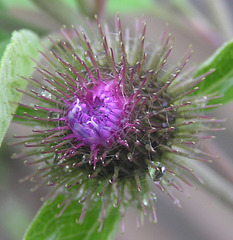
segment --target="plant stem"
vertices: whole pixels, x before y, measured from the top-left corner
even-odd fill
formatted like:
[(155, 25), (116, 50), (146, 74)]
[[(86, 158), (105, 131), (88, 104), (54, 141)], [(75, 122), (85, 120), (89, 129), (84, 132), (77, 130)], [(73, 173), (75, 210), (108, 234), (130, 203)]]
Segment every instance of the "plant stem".
[(203, 186), (200, 184), (203, 188), (213, 195), (213, 196), (218, 198), (227, 205), (233, 210), (233, 185), (229, 182), (223, 177), (217, 173), (217, 172), (207, 165), (201, 162), (193, 161), (188, 161), (189, 166), (193, 169), (204, 182)]
[(218, 25), (219, 30), (224, 34), (225, 41), (233, 37), (233, 32), (231, 15), (229, 7), (227, 4), (226, 0), (216, 1), (211, 0), (207, 0), (207, 2), (206, 4), (210, 10), (210, 12), (211, 12), (216, 25)]

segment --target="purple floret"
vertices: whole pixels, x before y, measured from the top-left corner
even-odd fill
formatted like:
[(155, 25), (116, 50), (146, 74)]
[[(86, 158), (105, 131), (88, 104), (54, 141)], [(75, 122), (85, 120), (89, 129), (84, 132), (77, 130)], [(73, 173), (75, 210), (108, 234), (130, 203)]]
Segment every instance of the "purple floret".
[(108, 81), (99, 83), (99, 85), (94, 87), (88, 91), (81, 97), (76, 99), (68, 112), (68, 121), (71, 129), (78, 140), (83, 142), (93, 148), (97, 146), (101, 146), (105, 147), (110, 146), (114, 143), (115, 137), (117, 136), (118, 132), (122, 130), (122, 126), (121, 121), (123, 116), (124, 110), (125, 102), (119, 91), (119, 87), (112, 81)]

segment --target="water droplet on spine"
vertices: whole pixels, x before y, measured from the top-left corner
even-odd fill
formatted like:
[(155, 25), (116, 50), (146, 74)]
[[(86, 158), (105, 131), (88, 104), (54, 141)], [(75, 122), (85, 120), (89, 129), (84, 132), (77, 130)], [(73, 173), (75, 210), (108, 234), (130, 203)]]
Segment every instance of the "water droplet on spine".
[(129, 154), (128, 152), (127, 157), (129, 161), (133, 161), (133, 156), (130, 152)]

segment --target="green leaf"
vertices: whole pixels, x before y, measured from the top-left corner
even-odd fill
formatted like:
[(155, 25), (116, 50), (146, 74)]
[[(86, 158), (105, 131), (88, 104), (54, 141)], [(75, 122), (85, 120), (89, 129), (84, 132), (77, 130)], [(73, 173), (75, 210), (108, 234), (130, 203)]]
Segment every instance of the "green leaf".
[(21, 76), (28, 77), (32, 73), (34, 65), (35, 65), (31, 58), (37, 59), (39, 57), (38, 48), (40, 48), (40, 44), (39, 39), (34, 33), (28, 30), (22, 30), (13, 32), (12, 37), (2, 57), (0, 64), (0, 145), (10, 124), (12, 117), (18, 105), (11, 103), (14, 102), (19, 102), (21, 98), (21, 93), (17, 92), (15, 88), (25, 89), (27, 82), (20, 77)]
[(200, 66), (194, 75), (194, 77), (200, 76), (214, 69), (216, 70), (206, 77), (205, 81), (203, 81), (198, 85), (199, 89), (194, 93), (201, 95), (215, 95), (213, 96), (223, 95), (223, 97), (216, 99), (210, 101), (209, 104), (227, 103), (233, 100), (233, 44), (233, 40), (226, 43), (221, 47), (208, 59)]
[(155, 2), (156, 1), (150, 0), (109, 0), (107, 3), (107, 11), (110, 13), (115, 13), (118, 11), (122, 13), (123, 12), (141, 12), (150, 11), (154, 8)]
[(82, 209), (82, 205), (76, 201), (72, 201), (68, 207), (60, 217), (57, 217), (61, 210), (57, 206), (64, 201), (64, 195), (60, 194), (51, 204), (48, 199), (39, 211), (29, 228), (25, 235), (24, 240), (67, 240), (73, 240), (77, 239), (84, 240), (113, 240), (117, 232), (119, 223), (121, 218), (118, 209), (113, 207), (107, 212), (102, 231), (98, 233), (99, 225), (100, 227), (99, 217), (101, 209), (101, 201), (93, 202), (93, 206), (88, 212), (82, 224), (77, 224), (76, 221), (79, 217), (81, 213)]

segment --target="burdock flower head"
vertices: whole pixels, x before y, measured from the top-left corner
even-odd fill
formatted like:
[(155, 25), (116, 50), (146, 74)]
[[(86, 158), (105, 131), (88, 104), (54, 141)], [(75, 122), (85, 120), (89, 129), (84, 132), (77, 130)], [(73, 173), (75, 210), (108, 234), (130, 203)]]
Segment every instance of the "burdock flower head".
[[(192, 50), (188, 50), (183, 59), (174, 66), (167, 65), (167, 59), (172, 49), (171, 36), (164, 33), (161, 37), (160, 44), (152, 45), (145, 40), (146, 24), (143, 20), (136, 23), (136, 31), (132, 36), (128, 28), (123, 30), (118, 15), (115, 20), (115, 32), (110, 31), (108, 25), (101, 26), (98, 21), (96, 27), (91, 25), (89, 29), (66, 28), (62, 29), (62, 35), (58, 41), (51, 40), (53, 44), (51, 51), (40, 52), (43, 58), (36, 70), (35, 78), (26, 79), (30, 82), (30, 90), (26, 91), (18, 90), (32, 99), (32, 104), (19, 104), (24, 111), (15, 117), (24, 119), (23, 124), (35, 126), (31, 134), (27, 136), (16, 136), (30, 150), (14, 156), (20, 158), (32, 158), (26, 164), (41, 164), (37, 171), (30, 179), (41, 182), (38, 186), (45, 184), (54, 186), (52, 193), (62, 192), (67, 196), (64, 207), (73, 199), (79, 201), (83, 206), (80, 222), (84, 219), (85, 214), (96, 199), (101, 198), (102, 202), (101, 223), (109, 205), (115, 205), (124, 216), (126, 207), (130, 205), (138, 209), (141, 215), (148, 214), (151, 219), (156, 222), (155, 204), (156, 196), (151, 190), (150, 183), (154, 183), (161, 189), (169, 194), (178, 206), (179, 202), (172, 194), (170, 186), (182, 191), (181, 180), (190, 185), (188, 179), (191, 175), (196, 176), (188, 166), (186, 161), (204, 160), (209, 159), (207, 155), (197, 148), (197, 144), (200, 138), (209, 138), (202, 133), (210, 129), (202, 123), (214, 122), (212, 119), (201, 114), (202, 109), (209, 107), (207, 103), (209, 99), (205, 97), (196, 97), (194, 93), (199, 83), (204, 79), (204, 75), (194, 80), (189, 74), (181, 71), (190, 58)], [(29, 101), (26, 97), (24, 102)]]

